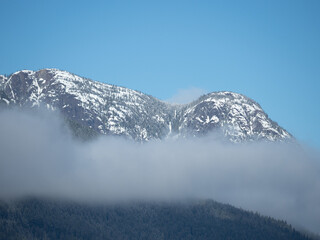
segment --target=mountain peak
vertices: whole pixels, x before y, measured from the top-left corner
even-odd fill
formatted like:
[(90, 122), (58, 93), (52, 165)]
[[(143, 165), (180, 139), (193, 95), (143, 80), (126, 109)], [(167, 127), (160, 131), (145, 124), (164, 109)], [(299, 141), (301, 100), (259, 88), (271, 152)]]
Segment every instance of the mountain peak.
[(197, 137), (220, 131), (225, 137), (233, 142), (260, 140), (274, 141), (292, 139), (291, 135), (271, 120), (257, 102), (241, 94), (225, 91), (209, 93), (188, 104), (178, 106), (166, 103), (146, 94), (126, 88), (90, 80), (62, 70), (49, 68), (36, 71), (24, 70), (16, 72), (8, 77), (0, 77), (0, 102), (10, 105), (33, 108), (43, 106), (49, 109), (60, 111), (66, 118), (80, 126), (87, 128), (97, 133), (108, 135), (118, 135), (141, 141), (147, 141), (153, 139), (162, 139), (170, 136), (185, 137)]

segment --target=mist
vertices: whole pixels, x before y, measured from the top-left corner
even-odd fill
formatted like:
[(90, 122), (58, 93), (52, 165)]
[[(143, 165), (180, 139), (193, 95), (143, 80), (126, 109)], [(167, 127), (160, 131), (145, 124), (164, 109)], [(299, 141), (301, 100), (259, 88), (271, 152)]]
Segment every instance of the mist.
[(154, 141), (142, 144), (116, 137), (102, 137), (85, 143), (74, 139), (60, 116), (56, 113), (43, 111), (35, 112), (15, 110), (0, 111), (0, 199), (14, 199), (29, 196), (49, 197), (94, 202), (112, 202), (136, 200), (157, 200), (166, 201), (192, 199), (211, 199), (284, 220), (295, 226), (304, 228), (320, 234), (320, 160), (318, 152), (294, 143), (266, 143), (228, 144), (220, 142), (209, 136), (199, 139), (189, 139)]
[(170, 98), (164, 101), (174, 104), (185, 104), (190, 103), (195, 100), (199, 98), (201, 96), (207, 93), (207, 91), (203, 89), (194, 87), (190, 87), (192, 88), (182, 89), (178, 89), (178, 91)]

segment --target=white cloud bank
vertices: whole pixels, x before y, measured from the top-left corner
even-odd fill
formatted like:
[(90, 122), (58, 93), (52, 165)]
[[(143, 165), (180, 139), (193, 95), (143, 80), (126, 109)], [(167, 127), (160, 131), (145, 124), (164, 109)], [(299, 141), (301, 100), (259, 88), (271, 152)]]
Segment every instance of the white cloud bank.
[(172, 140), (151, 142), (144, 144), (135, 143), (118, 138), (102, 137), (91, 142), (81, 143), (73, 140), (63, 127), (61, 122), (57, 116), (49, 113), (32, 113), (13, 111), (1, 111), (0, 119), (0, 198), (15, 198), (29, 195), (68, 198), (84, 201), (111, 201), (137, 199), (146, 200), (180, 200), (194, 198), (209, 198), (274, 217), (287, 220), (288, 222), (315, 232), (320, 232), (320, 164), (319, 155), (311, 151), (307, 151), (295, 145), (258, 143), (234, 145), (227, 145), (213, 141), (208, 138), (176, 141)]

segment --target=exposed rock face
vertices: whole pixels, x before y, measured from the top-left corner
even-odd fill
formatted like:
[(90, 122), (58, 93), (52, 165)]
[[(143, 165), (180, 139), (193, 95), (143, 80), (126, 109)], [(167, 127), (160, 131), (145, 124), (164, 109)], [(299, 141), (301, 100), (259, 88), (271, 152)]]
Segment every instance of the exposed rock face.
[(166, 103), (146, 94), (126, 88), (93, 81), (67, 72), (54, 69), (44, 69), (35, 72), (27, 70), (19, 71), (7, 77), (0, 75), (0, 105), (10, 105), (30, 108), (43, 107), (59, 111), (68, 119), (102, 134), (111, 135), (119, 135), (140, 141), (147, 141), (153, 139), (161, 139), (174, 136), (180, 137), (205, 135), (211, 132), (221, 132), (223, 136), (234, 142), (260, 139), (274, 141), (292, 139), (291, 135), (271, 120), (256, 102), (240, 94), (229, 92), (214, 92), (203, 96), (190, 104), (177, 106)]

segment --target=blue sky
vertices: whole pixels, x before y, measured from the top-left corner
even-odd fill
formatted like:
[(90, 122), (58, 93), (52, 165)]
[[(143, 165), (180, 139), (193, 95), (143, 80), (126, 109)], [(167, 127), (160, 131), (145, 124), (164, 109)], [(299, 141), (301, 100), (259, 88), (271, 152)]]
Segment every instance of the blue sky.
[(257, 101), (273, 120), (277, 122), (304, 143), (320, 148), (319, 128), (320, 116), (320, 1), (314, 0), (236, 1), (173, 1), (86, 1), (0, 0), (0, 31), (0, 74), (8, 74), (23, 69), (37, 70), (43, 68), (57, 68), (69, 71), (98, 81), (115, 84), (142, 91), (164, 100), (171, 99), (187, 99), (201, 93), (225, 90), (242, 93)]

